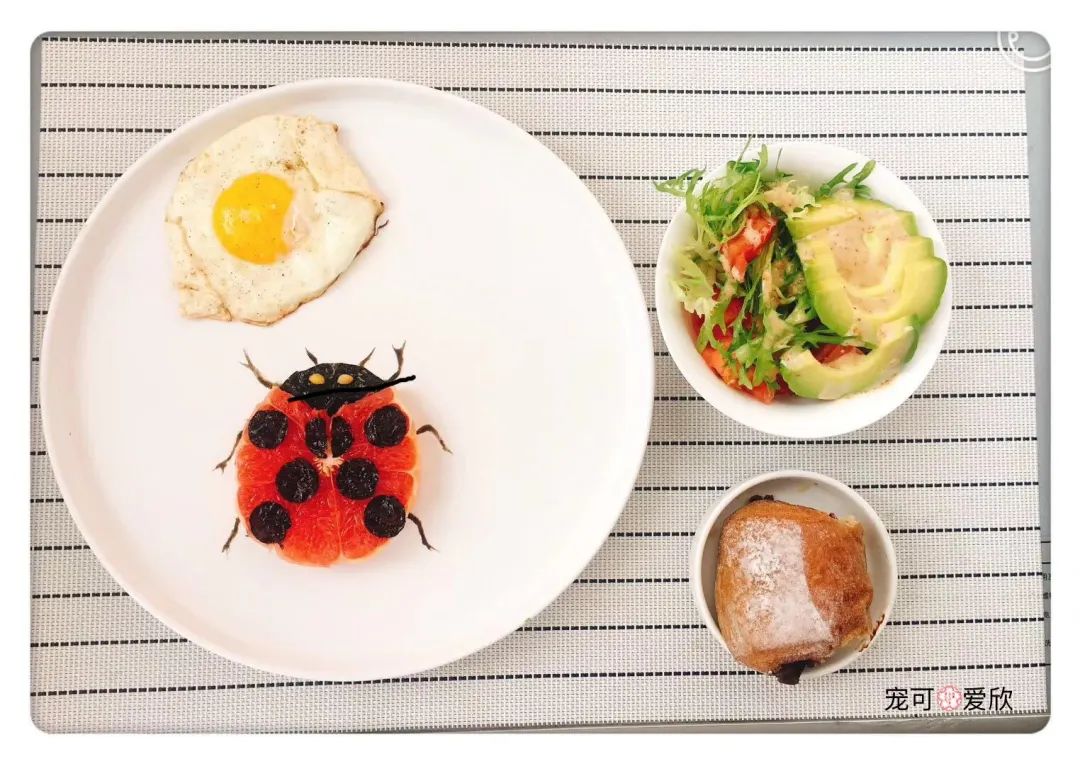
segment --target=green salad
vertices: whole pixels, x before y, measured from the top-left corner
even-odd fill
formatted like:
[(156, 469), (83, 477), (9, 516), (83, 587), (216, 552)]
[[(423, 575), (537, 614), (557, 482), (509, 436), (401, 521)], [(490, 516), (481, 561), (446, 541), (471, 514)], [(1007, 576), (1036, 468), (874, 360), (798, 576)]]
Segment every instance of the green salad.
[(932, 240), (919, 235), (913, 214), (875, 200), (866, 182), (874, 170), (874, 161), (846, 166), (814, 189), (781, 170), (769, 170), (768, 148), (763, 145), (755, 159), (738, 158), (707, 178), (701, 169), (655, 184), (659, 191), (681, 197), (694, 227), (693, 235), (674, 255), (671, 286), (688, 315), (688, 323), (702, 357), (725, 383), (768, 404), (779, 394), (831, 400), (872, 387), (894, 376), (915, 351), (920, 327), (935, 313), (947, 280), (947, 264), (935, 256)]

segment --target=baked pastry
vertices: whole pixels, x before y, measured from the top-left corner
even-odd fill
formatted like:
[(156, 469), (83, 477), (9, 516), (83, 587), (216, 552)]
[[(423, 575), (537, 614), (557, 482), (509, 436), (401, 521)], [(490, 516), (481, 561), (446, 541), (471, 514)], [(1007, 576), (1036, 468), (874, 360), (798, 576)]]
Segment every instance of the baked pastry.
[(874, 593), (867, 568), (862, 527), (856, 520), (766, 498), (757, 498), (730, 516), (721, 530), (715, 595), (718, 626), (734, 658), (758, 672), (776, 675), (783, 684), (797, 684), (804, 669), (828, 658), (839, 648), (850, 643), (869, 640), (873, 633), (869, 610)]

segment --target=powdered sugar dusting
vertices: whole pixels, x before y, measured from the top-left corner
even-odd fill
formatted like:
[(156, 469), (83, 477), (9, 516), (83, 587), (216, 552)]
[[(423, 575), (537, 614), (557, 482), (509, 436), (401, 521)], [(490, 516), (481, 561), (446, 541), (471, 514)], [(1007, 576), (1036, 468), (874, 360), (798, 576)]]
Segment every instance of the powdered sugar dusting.
[(751, 519), (743, 525), (739, 536), (732, 548), (737, 575), (744, 579), (749, 596), (743, 601), (744, 613), (743, 623), (754, 624), (754, 641), (759, 649), (772, 649), (801, 644), (831, 640), (831, 630), (812, 600), (805, 575), (802, 531), (797, 523), (773, 519)]

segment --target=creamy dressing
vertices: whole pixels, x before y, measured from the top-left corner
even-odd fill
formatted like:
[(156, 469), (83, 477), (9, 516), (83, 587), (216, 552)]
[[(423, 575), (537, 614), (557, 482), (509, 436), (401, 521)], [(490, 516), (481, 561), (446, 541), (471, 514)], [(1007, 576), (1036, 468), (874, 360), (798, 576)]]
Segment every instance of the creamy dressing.
[(856, 298), (852, 295), (848, 295), (852, 299), (852, 303), (861, 313), (877, 314), (886, 312), (895, 306), (898, 296), (896, 292), (887, 291), (880, 295), (872, 297), (860, 297)]
[(792, 216), (795, 210), (803, 207), (813, 202), (813, 197), (805, 187), (797, 187), (791, 179), (778, 183), (767, 190), (763, 195), (764, 200), (783, 211), (787, 216)]
[(866, 356), (861, 353), (849, 353), (825, 365), (831, 368), (842, 370), (858, 365), (863, 362)]
[(900, 218), (889, 208), (877, 209), (861, 209), (857, 216), (847, 221), (831, 226), (815, 235), (827, 243), (834, 257), (838, 272), (845, 282), (857, 287), (870, 287), (881, 282), (889, 266), (889, 254), (895, 241), (910, 237)]

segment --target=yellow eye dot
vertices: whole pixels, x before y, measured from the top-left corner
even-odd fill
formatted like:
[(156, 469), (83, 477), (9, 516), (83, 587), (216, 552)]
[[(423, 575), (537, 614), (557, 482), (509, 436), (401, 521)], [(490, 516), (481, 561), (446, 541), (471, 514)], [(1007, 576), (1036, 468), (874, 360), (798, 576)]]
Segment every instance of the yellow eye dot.
[(308, 380), (311, 384), (316, 385), (321, 385), (325, 383), (325, 379), (324, 376), (318, 373), (313, 373), (309, 376)]
[(213, 225), (215, 233), (223, 247), (234, 257), (256, 264), (269, 264), (288, 252), (291, 246), (286, 225), (287, 214), (295, 193), (286, 181), (274, 175), (259, 172), (241, 176), (218, 196), (213, 209)]
[(341, 374), (337, 380), (338, 384), (343, 385), (347, 385), (351, 384), (354, 380), (354, 376), (347, 374)]

